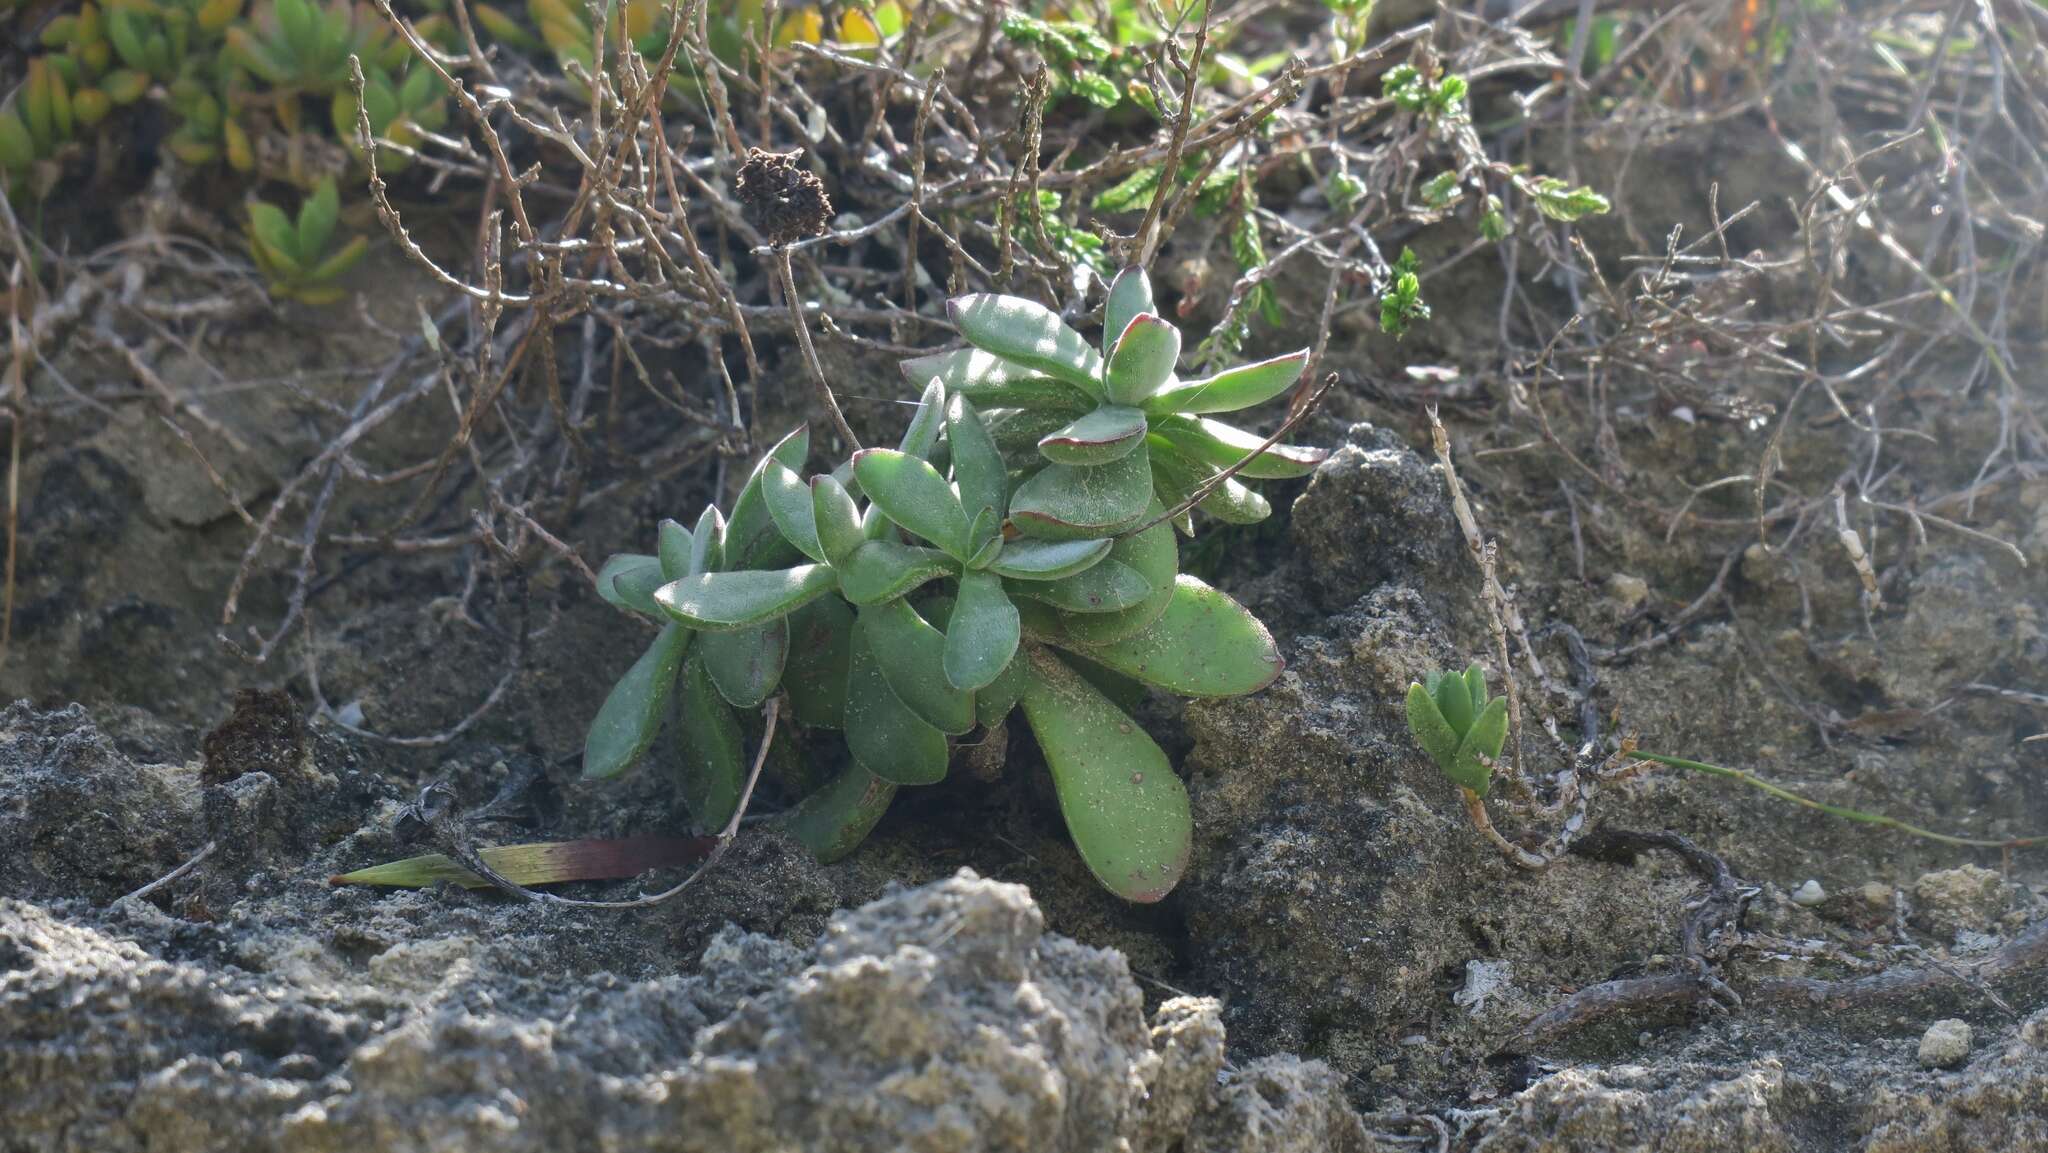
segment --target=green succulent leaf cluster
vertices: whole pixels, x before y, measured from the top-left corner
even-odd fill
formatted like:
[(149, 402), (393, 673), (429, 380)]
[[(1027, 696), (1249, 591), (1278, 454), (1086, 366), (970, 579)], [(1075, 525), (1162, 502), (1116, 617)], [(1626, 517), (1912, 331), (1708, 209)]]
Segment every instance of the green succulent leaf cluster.
[(0, 111), (0, 171), (18, 175), (39, 160), (53, 160), (63, 148), (96, 127), (117, 108), (135, 104), (154, 86), (162, 86), (177, 123), (165, 145), (186, 162), (207, 162), (229, 150), (224, 96), (231, 80), (219, 66), (214, 52), (229, 24), (239, 16), (243, 0), (105, 0), (50, 19), (40, 34), (42, 53), (28, 61), (25, 80), (14, 106)]
[[(774, 447), (746, 483), (728, 520), (715, 505), (703, 510), (692, 529), (670, 519), (659, 524), (655, 553), (614, 555), (597, 574), (600, 594), (619, 607), (659, 622), (662, 626), (635, 663), (612, 689), (586, 734), (584, 773), (589, 778), (613, 777), (635, 764), (653, 743), (672, 710), (678, 714), (681, 758), (678, 775), (685, 802), (707, 828), (723, 827), (739, 803), (746, 768), (743, 733), (735, 710), (758, 707), (782, 685), (793, 632), (803, 636), (810, 618), (755, 611), (755, 606), (787, 603), (776, 572), (749, 570), (749, 564), (778, 562), (788, 555), (767, 514), (761, 480), (770, 467), (800, 466), (808, 451), (808, 437), (801, 429)], [(666, 600), (678, 586), (710, 575), (723, 573), (752, 588), (735, 590), (734, 596), (752, 598), (731, 613), (753, 619), (751, 626), (722, 620), (706, 624), (682, 620), (667, 610)], [(802, 696), (803, 685), (788, 684), (797, 718), (813, 723), (822, 714)]]
[[(913, 382), (937, 381), (951, 395), (977, 405), (1010, 473), (1017, 475), (1006, 516), (1018, 534), (1044, 540), (1097, 539), (1122, 535), (1183, 501), (1262, 444), (1263, 437), (1212, 418), (1278, 398), (1296, 384), (1308, 359), (1308, 349), (1183, 381), (1177, 374), (1182, 334), (1157, 311), (1148, 277), (1139, 269), (1118, 275), (1104, 304), (1104, 341), (1100, 350), (1040, 303), (1022, 298), (982, 294), (952, 300), (950, 314), (970, 347), (904, 361), (903, 370)], [(1240, 473), (1210, 490), (1198, 507), (1226, 523), (1254, 523), (1270, 514), (1268, 501), (1243, 480), (1306, 476), (1326, 455), (1321, 449), (1276, 444), (1255, 455)], [(1183, 533), (1192, 533), (1192, 520), (1185, 512), (1175, 520)]]
[(287, 216), (281, 208), (256, 199), (248, 204), (247, 232), (251, 256), (268, 280), (272, 294), (312, 304), (331, 303), (344, 295), (336, 281), (360, 260), (367, 250), (367, 238), (358, 234), (337, 247), (334, 242), (341, 209), (334, 179), (327, 177), (303, 200), (296, 218)]
[[(799, 724), (842, 733), (848, 766), (780, 818), (789, 830), (828, 860), (856, 848), (899, 788), (932, 785), (947, 777), (957, 737), (1000, 727), (1018, 708), (1044, 755), (1077, 849), (1104, 886), (1132, 901), (1158, 900), (1178, 882), (1192, 842), (1188, 797), (1165, 754), (1122, 704), (1152, 688), (1200, 698), (1247, 694), (1268, 685), (1283, 667), (1271, 635), (1246, 608), (1179, 569), (1177, 540), (1163, 500), (1259, 444), (1259, 437), (1205, 419), (1279, 395), (1300, 373), (1301, 355), (1189, 382), (1174, 376), (1181, 335), (1155, 313), (1143, 273), (1125, 273), (1106, 305), (1118, 338), (1104, 354), (1033, 301), (973, 296), (954, 302), (954, 315), (976, 346), (911, 362), (905, 370), (926, 383), (907, 430), (895, 448), (867, 448), (829, 472), (803, 474), (809, 439), (801, 429), (779, 444), (754, 469), (726, 521), (708, 509), (693, 531), (665, 522), (657, 553), (613, 557), (598, 575), (613, 603), (663, 622), (661, 630), (608, 697), (588, 735), (586, 775), (613, 776), (643, 756), (670, 713), (681, 714), (683, 796), (707, 828), (729, 819), (745, 766), (737, 715), (780, 689)], [(1254, 461), (1259, 476), (1300, 475), (1323, 454), (1291, 447)]]
[[(115, 112), (152, 96), (168, 113), (164, 149), (189, 166), (223, 163), (237, 172), (256, 173), (311, 189), (319, 177), (302, 166), (306, 151), (296, 145), (265, 151), (257, 141), (274, 134), (290, 139), (310, 127), (301, 100), (323, 101), (332, 108), (336, 139), (352, 147), (355, 135), (355, 101), (347, 68), (351, 55), (362, 60), (374, 131), (403, 146), (446, 124), (447, 106), (427, 67), (415, 65), (410, 47), (371, 5), (338, 0), (127, 0), (97, 0), (49, 21), (41, 36), (42, 53), (29, 60), (30, 80), (14, 106), (0, 111), (0, 172), (16, 177), (36, 161), (52, 160)], [(420, 36), (445, 49), (455, 48), (455, 29), (440, 0), (412, 0), (404, 5)], [(404, 167), (407, 157), (397, 150), (381, 160), (390, 171)], [(285, 158), (282, 166), (264, 164), (266, 154)]]
[(1431, 671), (1422, 683), (1410, 683), (1406, 700), (1407, 718), (1412, 735), (1454, 784), (1484, 796), (1491, 786), (1491, 762), (1499, 760), (1509, 728), (1506, 697), (1489, 697), (1483, 668), (1475, 662), (1463, 674)]

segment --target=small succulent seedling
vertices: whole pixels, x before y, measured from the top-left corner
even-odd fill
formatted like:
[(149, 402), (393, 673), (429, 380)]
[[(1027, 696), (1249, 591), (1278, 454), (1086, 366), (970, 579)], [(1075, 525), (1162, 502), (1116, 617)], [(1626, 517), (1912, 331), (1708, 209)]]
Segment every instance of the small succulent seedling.
[(1499, 759), (1507, 736), (1508, 720), (1506, 697), (1489, 697), (1483, 668), (1475, 662), (1462, 674), (1431, 671), (1423, 683), (1410, 683), (1406, 700), (1407, 718), (1412, 734), (1454, 784), (1484, 796), (1491, 785), (1491, 764)]
[(248, 207), (248, 234), (251, 253), (273, 294), (311, 304), (326, 304), (340, 299), (344, 293), (336, 281), (359, 261), (367, 250), (367, 238), (358, 235), (331, 252), (340, 206), (332, 177), (323, 179), (301, 205), (296, 221), (266, 201), (252, 201)]
[[(950, 316), (972, 347), (906, 361), (902, 369), (916, 383), (937, 379), (949, 393), (980, 406), (1009, 467), (1024, 474), (1011, 496), (1009, 521), (1020, 534), (1041, 539), (1095, 539), (1116, 535), (1147, 521), (1154, 500), (1171, 508), (1261, 446), (1264, 438), (1210, 416), (1245, 409), (1280, 396), (1296, 384), (1310, 355), (1307, 349), (1187, 381), (1176, 376), (1182, 334), (1157, 312), (1149, 279), (1138, 269), (1117, 276), (1104, 307), (1104, 343), (1100, 351), (1046, 307), (1028, 299), (984, 294), (952, 300)], [(1255, 523), (1271, 513), (1265, 498), (1234, 476), (1209, 492), (1198, 507), (1228, 523)], [(1253, 456), (1238, 475), (1253, 480), (1304, 476), (1327, 455), (1322, 449), (1276, 444)], [(1182, 516), (1178, 527), (1192, 534), (1192, 521)]]
[[(1506, 697), (1488, 697), (1483, 669), (1475, 662), (1463, 674), (1431, 672), (1422, 683), (1410, 683), (1405, 704), (1411, 733), (1453, 782), (1463, 789), (1468, 815), (1513, 864), (1534, 871), (1552, 865), (1569, 847), (1574, 836), (1584, 827), (1584, 806), (1539, 848), (1532, 848), (1528, 838), (1513, 841), (1496, 832), (1483, 802), (1508, 735), (1509, 719)], [(1587, 773), (1595, 780), (1612, 779), (1639, 770), (1647, 762), (1740, 782), (1782, 802), (1860, 824), (1878, 826), (1937, 843), (1960, 847), (2004, 850), (2048, 843), (2048, 835), (1996, 837), (1977, 837), (1940, 832), (1891, 816), (1813, 799), (1741, 769), (1643, 750), (1630, 735), (1602, 765), (1572, 770)]]

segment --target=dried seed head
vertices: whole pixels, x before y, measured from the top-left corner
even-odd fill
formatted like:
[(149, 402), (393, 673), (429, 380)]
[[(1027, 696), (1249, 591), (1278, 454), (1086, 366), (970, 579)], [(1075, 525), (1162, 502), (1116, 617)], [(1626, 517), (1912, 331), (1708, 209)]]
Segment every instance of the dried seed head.
[(824, 232), (834, 211), (818, 175), (797, 165), (801, 152), (775, 153), (753, 148), (737, 174), (735, 191), (747, 214), (773, 245), (784, 245)]

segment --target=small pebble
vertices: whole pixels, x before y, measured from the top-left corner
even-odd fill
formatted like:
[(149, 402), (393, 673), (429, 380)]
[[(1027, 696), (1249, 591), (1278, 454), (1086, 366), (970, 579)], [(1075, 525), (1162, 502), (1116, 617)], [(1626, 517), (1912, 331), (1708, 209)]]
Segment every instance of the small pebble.
[(1607, 579), (1608, 593), (1624, 611), (1631, 611), (1640, 606), (1647, 598), (1649, 590), (1647, 584), (1642, 578), (1627, 573), (1614, 573)]
[(1972, 1045), (1972, 1027), (1961, 1019), (1942, 1019), (1929, 1026), (1919, 1042), (1917, 1057), (1919, 1064), (1927, 1068), (1946, 1068), (1960, 1065), (1968, 1058)]
[(1817, 906), (1826, 900), (1827, 894), (1817, 879), (1808, 879), (1790, 894), (1790, 899), (1796, 904), (1807, 907)]

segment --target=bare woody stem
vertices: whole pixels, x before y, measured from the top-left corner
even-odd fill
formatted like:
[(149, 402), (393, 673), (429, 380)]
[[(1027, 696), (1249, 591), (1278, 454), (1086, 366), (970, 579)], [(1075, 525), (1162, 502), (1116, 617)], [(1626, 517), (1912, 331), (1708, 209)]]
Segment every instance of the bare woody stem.
[(801, 302), (796, 291), (790, 255), (787, 246), (777, 245), (774, 249), (774, 265), (799, 343), (804, 360), (819, 401), (830, 416), (836, 432), (844, 441), (844, 450), (849, 453), (861, 449), (861, 443), (849, 425), (824, 374), (815, 350)]

